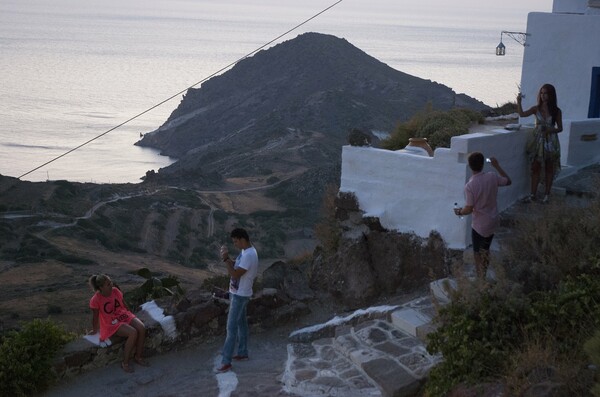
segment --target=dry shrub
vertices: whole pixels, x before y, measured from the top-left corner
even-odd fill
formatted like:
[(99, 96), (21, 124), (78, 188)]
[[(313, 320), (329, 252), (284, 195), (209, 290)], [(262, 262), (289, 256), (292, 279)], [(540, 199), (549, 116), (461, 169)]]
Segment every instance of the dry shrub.
[(312, 262), (312, 258), (313, 256), (311, 252), (306, 252), (299, 254), (292, 258), (288, 260), (288, 264), (291, 265), (300, 266), (311, 263)]
[(556, 287), (560, 281), (569, 275), (576, 275), (590, 270), (600, 256), (600, 199), (595, 198), (585, 207), (567, 207), (564, 201), (556, 201), (548, 205), (532, 205), (529, 213), (517, 220), (514, 235), (507, 244), (506, 256), (510, 265), (507, 269), (507, 273), (510, 278), (523, 283), (525, 291), (548, 290)]
[(587, 368), (587, 361), (580, 350), (571, 350), (564, 352), (557, 344), (555, 339), (551, 336), (538, 336), (531, 338), (525, 337), (526, 341), (523, 344), (523, 348), (512, 355), (511, 363), (506, 373), (505, 382), (510, 396), (532, 395), (534, 388), (552, 387), (554, 391), (549, 395), (582, 396), (589, 396), (593, 381), (593, 372)]
[(339, 224), (336, 218), (336, 210), (335, 201), (339, 188), (338, 186), (331, 184), (325, 187), (325, 192), (323, 196), (321, 211), (321, 218), (315, 227), (315, 234), (326, 253), (330, 254), (336, 251), (339, 245), (341, 234)]
[(456, 270), (457, 288), (450, 304), (440, 309), (437, 319), (439, 326), (429, 337), (428, 350), (433, 353), (442, 353), (445, 361), (431, 370), (426, 388), (430, 396), (444, 396), (458, 385), (481, 385), (492, 379), (505, 379), (511, 396), (553, 395), (568, 396), (588, 396), (593, 385), (594, 374), (587, 366), (588, 362), (583, 352), (583, 344), (600, 326), (600, 210), (600, 199), (581, 201), (578, 206), (566, 207), (576, 200), (557, 200), (551, 205), (530, 205), (513, 228), (514, 238), (507, 244), (501, 264), (492, 255), (492, 266), (496, 272), (496, 282), (473, 281)]

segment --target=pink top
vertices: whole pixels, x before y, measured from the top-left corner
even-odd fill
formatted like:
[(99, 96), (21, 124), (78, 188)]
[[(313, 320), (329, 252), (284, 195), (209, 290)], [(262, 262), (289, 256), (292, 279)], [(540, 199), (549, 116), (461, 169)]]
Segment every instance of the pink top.
[(494, 232), (498, 222), (497, 205), (497, 196), (498, 186), (504, 186), (508, 184), (508, 179), (493, 172), (482, 172), (473, 174), (465, 186), (466, 206), (473, 206), (472, 221), (472, 228), (483, 237), (490, 237)]
[(111, 337), (118, 329), (123, 324), (129, 324), (135, 315), (128, 310), (126, 308), (123, 302), (123, 293), (117, 288), (113, 286), (111, 294), (109, 297), (104, 296), (98, 290), (92, 297), (89, 304), (90, 308), (99, 310), (100, 341), (103, 341)]

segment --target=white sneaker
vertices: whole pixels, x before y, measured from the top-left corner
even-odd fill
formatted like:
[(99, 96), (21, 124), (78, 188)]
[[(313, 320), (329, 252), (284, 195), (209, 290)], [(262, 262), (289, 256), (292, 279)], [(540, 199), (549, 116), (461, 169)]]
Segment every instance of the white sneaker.
[(542, 201), (543, 204), (545, 204), (549, 203), (549, 195), (545, 195)]

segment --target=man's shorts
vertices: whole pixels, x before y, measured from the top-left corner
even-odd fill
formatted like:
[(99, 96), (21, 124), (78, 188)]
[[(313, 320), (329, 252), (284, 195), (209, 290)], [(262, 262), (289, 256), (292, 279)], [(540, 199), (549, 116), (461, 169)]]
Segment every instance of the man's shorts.
[(489, 251), (494, 235), (493, 234), (488, 237), (484, 237), (482, 236), (473, 229), (472, 230), (472, 237), (473, 251), (477, 253), (481, 250)]

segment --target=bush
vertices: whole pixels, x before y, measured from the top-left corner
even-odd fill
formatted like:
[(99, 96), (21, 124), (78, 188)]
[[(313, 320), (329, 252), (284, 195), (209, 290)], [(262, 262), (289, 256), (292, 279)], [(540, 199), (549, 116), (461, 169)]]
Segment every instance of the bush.
[(77, 186), (72, 183), (68, 181), (64, 180), (58, 180), (53, 183), (57, 186), (54, 193), (55, 196), (60, 199), (68, 199), (72, 198), (76, 196), (78, 191)]
[(529, 320), (525, 330), (538, 335), (552, 335), (554, 340), (559, 344), (561, 350), (567, 351), (580, 348), (585, 338), (589, 337), (592, 331), (600, 327), (600, 281), (596, 275), (583, 274), (573, 278), (569, 277), (559, 285), (557, 289), (551, 291), (532, 293), (532, 302), (529, 315)]
[(508, 241), (507, 250), (508, 259), (512, 265), (508, 272), (509, 277), (522, 283), (526, 291), (547, 290), (556, 288), (562, 279), (570, 275), (575, 276), (582, 273), (600, 273), (600, 225), (598, 221), (600, 214), (600, 198), (595, 198), (587, 208), (568, 208), (568, 213), (562, 204), (555, 203), (536, 209), (537, 213), (532, 217), (523, 217), (517, 221), (512, 239)]
[[(584, 395), (591, 384), (582, 353), (584, 343), (596, 329), (600, 329), (600, 279), (598, 275), (599, 264), (597, 260), (569, 269), (573, 275), (567, 275), (552, 288), (524, 291), (521, 284), (502, 277), (493, 285), (461, 284), (465, 282), (460, 280), (458, 292), (454, 294), (452, 303), (441, 309), (437, 319), (440, 323), (439, 329), (429, 335), (428, 350), (432, 353), (442, 353), (445, 361), (432, 370), (426, 386), (430, 396), (442, 396), (460, 383), (474, 384), (486, 381), (490, 378), (505, 378), (514, 395), (521, 395), (523, 390), (532, 385), (529, 373), (540, 374), (545, 367), (550, 369), (547, 376), (553, 378), (540, 381), (559, 381), (571, 395)], [(546, 272), (556, 273), (557, 263), (546, 263)], [(496, 269), (502, 274), (501, 266), (496, 263)], [(540, 358), (536, 367), (536, 356)]]
[(517, 108), (516, 100), (515, 102), (507, 102), (502, 105), (497, 106), (490, 111), (489, 114), (490, 116), (505, 115), (517, 113), (518, 109)]
[(430, 334), (427, 348), (430, 353), (441, 353), (445, 360), (431, 370), (427, 384), (427, 389), (430, 396), (443, 396), (455, 386), (461, 383), (473, 384), (494, 375), (505, 366), (513, 349), (518, 346), (521, 339), (521, 322), (526, 313), (526, 300), (516, 287), (511, 289), (508, 285), (499, 285), (493, 288), (471, 283), (460, 286), (460, 292), (456, 293), (451, 304), (441, 309), (438, 318), (441, 324), (437, 330)]
[(440, 147), (449, 147), (451, 137), (468, 133), (468, 129), (472, 123), (476, 122), (483, 123), (483, 117), (481, 113), (467, 109), (453, 109), (449, 111), (441, 111), (433, 110), (429, 104), (426, 109), (412, 117), (409, 121), (399, 124), (388, 139), (382, 141), (381, 146), (386, 149), (393, 150), (403, 149), (409, 143), (409, 138), (414, 137), (427, 138), (428, 142), (433, 149)]
[[(600, 206), (600, 199), (594, 199), (587, 207), (566, 208), (559, 203), (531, 208), (536, 213), (520, 218), (515, 225), (513, 237), (506, 246), (504, 264), (495, 264), (496, 272), (502, 274), (495, 285), (484, 285), (479, 288), (459, 285), (459, 291), (450, 305), (440, 310), (438, 320), (442, 325), (430, 335), (428, 349), (433, 353), (442, 353), (445, 361), (431, 371), (426, 387), (431, 396), (442, 396), (458, 384), (486, 382), (490, 378), (505, 379), (511, 395), (522, 395), (534, 384), (542, 382), (558, 382), (569, 395), (587, 395), (593, 383), (583, 352), (584, 344), (596, 330), (600, 329)], [(585, 345), (589, 355), (598, 354), (600, 342), (592, 340)], [(600, 384), (593, 391), (600, 394)], [(537, 379), (541, 374), (547, 378)]]
[(61, 347), (74, 337), (50, 320), (36, 319), (24, 325), (21, 331), (13, 331), (4, 338), (0, 347), (0, 395), (7, 396), (25, 396), (44, 391), (55, 380), (55, 375), (52, 369), (52, 360)]
[(266, 183), (270, 185), (278, 182), (281, 180), (278, 177), (274, 176), (269, 176), (271, 177), (267, 178)]
[(134, 274), (142, 277), (147, 280), (142, 285), (124, 293), (124, 298), (128, 306), (132, 309), (152, 299), (156, 299), (167, 296), (172, 296), (178, 299), (184, 295), (184, 291), (181, 287), (179, 281), (175, 276), (169, 275), (160, 279), (147, 268), (142, 268), (137, 270)]

